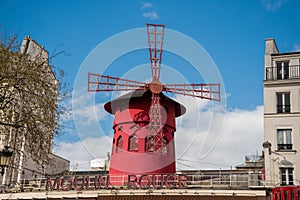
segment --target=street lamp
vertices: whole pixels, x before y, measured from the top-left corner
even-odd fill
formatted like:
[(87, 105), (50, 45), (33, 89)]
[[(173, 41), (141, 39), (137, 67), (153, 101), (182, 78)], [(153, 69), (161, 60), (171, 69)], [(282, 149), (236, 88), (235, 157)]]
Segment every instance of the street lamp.
[(269, 154), (270, 156), (272, 152), (271, 149), (272, 145), (271, 144), (269, 141), (265, 141), (267, 142), (264, 142), (262, 146), (265, 148), (268, 148)]
[(0, 172), (2, 176), (4, 175), (5, 167), (7, 167), (9, 165), (13, 152), (8, 149), (9, 147), (8, 146), (4, 146), (4, 148), (1, 152), (0, 150), (0, 166), (2, 169), (2, 171)]

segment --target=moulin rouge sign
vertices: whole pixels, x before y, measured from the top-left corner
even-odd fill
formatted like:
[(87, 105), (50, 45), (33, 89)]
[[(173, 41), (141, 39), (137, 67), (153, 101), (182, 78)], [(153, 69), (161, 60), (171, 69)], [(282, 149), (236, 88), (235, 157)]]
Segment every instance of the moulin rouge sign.
[(176, 174), (162, 174), (152, 175), (145, 174), (141, 175), (130, 175), (123, 177), (118, 177), (118, 179), (115, 177), (111, 178), (108, 176), (81, 176), (69, 177), (51, 178), (47, 178), (46, 185), (46, 190), (50, 191), (59, 190), (65, 191), (72, 190), (89, 190), (110, 189), (116, 186), (127, 186), (128, 189), (151, 189), (149, 188), (158, 189), (165, 188), (169, 189), (182, 188), (186, 188), (186, 182), (188, 179), (188, 175)]

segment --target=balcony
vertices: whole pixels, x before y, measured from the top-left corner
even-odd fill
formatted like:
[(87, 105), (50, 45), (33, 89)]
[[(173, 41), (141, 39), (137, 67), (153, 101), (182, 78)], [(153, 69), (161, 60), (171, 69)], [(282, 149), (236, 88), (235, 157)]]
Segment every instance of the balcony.
[(267, 67), (266, 70), (266, 80), (278, 80), (291, 79), (295, 79), (300, 78), (300, 65), (291, 65), (293, 66), (275, 67)]
[(288, 105), (277, 105), (277, 113), (290, 113), (290, 104), (286, 104)]

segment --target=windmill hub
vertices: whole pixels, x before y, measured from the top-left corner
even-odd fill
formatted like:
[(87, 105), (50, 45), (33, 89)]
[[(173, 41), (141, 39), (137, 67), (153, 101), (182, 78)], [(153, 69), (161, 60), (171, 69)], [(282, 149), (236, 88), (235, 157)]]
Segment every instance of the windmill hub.
[(163, 87), (162, 83), (158, 80), (154, 80), (150, 83), (149, 84), (149, 88), (152, 93), (157, 94), (161, 93), (163, 91)]

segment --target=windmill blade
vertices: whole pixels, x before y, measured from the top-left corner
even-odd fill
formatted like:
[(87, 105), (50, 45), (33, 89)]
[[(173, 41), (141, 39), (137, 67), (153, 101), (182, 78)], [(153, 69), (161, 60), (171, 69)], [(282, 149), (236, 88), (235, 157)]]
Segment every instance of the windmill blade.
[(140, 82), (131, 80), (118, 78), (114, 77), (97, 74), (89, 73), (88, 76), (88, 91), (91, 92), (111, 91), (123, 91), (142, 90), (147, 90), (149, 86), (148, 85), (148, 84), (144, 82)]
[(187, 96), (197, 97), (198, 98), (211, 100), (220, 101), (220, 84), (165, 84), (164, 87), (164, 91), (169, 92), (171, 92), (177, 94), (181, 94)]
[(146, 24), (148, 37), (148, 44), (150, 56), (150, 60), (152, 72), (152, 79), (155, 80), (159, 80), (160, 76), (160, 67), (162, 59), (162, 49), (164, 34), (164, 26), (166, 25), (158, 24)]

